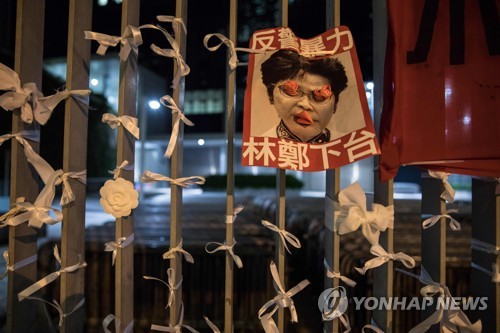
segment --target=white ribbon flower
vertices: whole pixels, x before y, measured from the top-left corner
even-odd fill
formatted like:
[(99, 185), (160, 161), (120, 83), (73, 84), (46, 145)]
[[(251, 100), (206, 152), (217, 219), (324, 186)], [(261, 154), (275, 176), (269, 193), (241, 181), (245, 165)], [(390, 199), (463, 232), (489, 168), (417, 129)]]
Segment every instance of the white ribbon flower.
[(112, 252), (112, 265), (114, 266), (117, 254), (117, 251), (119, 248), (122, 249), (131, 244), (134, 240), (134, 233), (133, 233), (127, 237), (122, 237), (115, 241), (106, 242), (105, 245), (105, 251), (108, 252)]
[[(205, 247), (205, 251), (210, 254), (212, 254), (218, 251), (223, 250), (227, 251), (230, 255), (237, 266), (238, 268), (242, 268), (243, 264), (241, 258), (237, 255), (235, 254), (233, 248), (236, 243), (237, 242), (233, 241), (233, 245), (229, 246), (225, 243), (211, 242), (207, 243)], [(211, 250), (207, 249), (212, 245), (216, 245), (217, 246), (215, 249)]]
[(43, 107), (39, 108), (39, 112), (35, 111), (35, 118), (40, 125), (45, 125), (51, 116), (54, 109), (61, 101), (67, 99), (71, 97), (80, 103), (88, 106), (88, 97), (91, 92), (89, 89), (77, 90), (69, 90), (65, 89), (56, 93), (56, 94), (44, 97), (38, 99), (38, 103)]
[(156, 325), (151, 325), (151, 330), (153, 330), (163, 332), (181, 333), (182, 332), (182, 328), (185, 328), (194, 333), (199, 333), (198, 331), (191, 327), (183, 324), (184, 308), (183, 302), (182, 304), (181, 302), (179, 323), (174, 326), (169, 325), (168, 327), (164, 326)]
[(100, 45), (96, 53), (99, 55), (105, 55), (107, 48), (111, 46), (114, 47), (118, 45), (119, 42), (122, 46), (119, 56), (122, 61), (126, 60), (131, 52), (136, 55), (138, 54), (138, 48), (143, 42), (141, 33), (139, 28), (129, 25), (128, 25), (123, 32), (122, 36), (112, 36), (101, 33), (98, 33), (90, 31), (84, 31), (85, 35), (85, 39), (90, 40), (96, 40)]
[(294, 247), (298, 249), (302, 248), (301, 247), (301, 244), (299, 239), (288, 231), (280, 229), (275, 225), (265, 220), (261, 220), (261, 224), (278, 234), (285, 248), (288, 253), (292, 253), (291, 252), (286, 244), (289, 243)]
[(371, 253), (377, 257), (366, 261), (363, 268), (359, 268), (355, 267), (358, 272), (364, 275), (367, 270), (375, 268), (382, 265), (390, 260), (402, 262), (407, 268), (413, 268), (415, 265), (415, 260), (410, 256), (402, 252), (394, 253), (389, 253), (381, 246), (377, 244), (372, 246), (370, 250)]
[(167, 149), (164, 156), (170, 158), (175, 148), (179, 132), (180, 121), (189, 126), (195, 126), (189, 119), (188, 120), (182, 112), (178, 107), (175, 102), (171, 96), (166, 95), (160, 98), (160, 102), (165, 106), (171, 109), (172, 111), (173, 122), (171, 135)]
[(298, 322), (298, 318), (295, 306), (292, 297), (306, 287), (310, 283), (308, 280), (304, 280), (288, 291), (286, 291), (281, 284), (279, 275), (275, 263), (271, 261), (270, 268), (274, 282), (275, 290), (277, 291), (278, 295), (271, 300), (265, 303), (258, 312), (258, 316), (266, 333), (280, 333), (272, 317), (279, 308), (289, 308), (292, 322)]
[(175, 302), (175, 294), (176, 290), (178, 290), (182, 284), (183, 279), (184, 278), (180, 277), (179, 281), (175, 282), (175, 272), (173, 268), (169, 268), (167, 271), (168, 279), (168, 283), (160, 279), (154, 277), (148, 276), (143, 276), (144, 279), (150, 280), (154, 280), (162, 283), (169, 288), (169, 296), (167, 304), (165, 308), (165, 309), (172, 306)]
[(166, 252), (162, 255), (163, 259), (174, 259), (176, 254), (180, 254), (184, 256), (185, 260), (190, 263), (194, 263), (194, 259), (191, 254), (182, 248), (182, 243), (183, 243), (182, 239), (181, 239), (178, 245), (174, 247), (169, 249), (170, 250)]
[(10, 111), (20, 108), (21, 110), (21, 119), (26, 123), (32, 123), (34, 115), (35, 113), (35, 119), (38, 117), (39, 107), (38, 99), (44, 96), (38, 88), (37, 88), (35, 83), (31, 82), (27, 83), (22, 86), (18, 74), (8, 67), (0, 63), (0, 91), (8, 91), (1, 95), (0, 96), (0, 107)]
[(454, 231), (459, 231), (461, 230), (461, 226), (459, 222), (448, 214), (451, 213), (458, 213), (458, 209), (448, 209), (450, 210), (446, 210), (445, 214), (441, 214), (432, 216), (426, 219), (422, 222), (422, 225), (423, 229), (427, 229), (431, 227), (437, 223), (441, 218), (449, 218), (450, 220), (449, 224), (451, 229)]
[(102, 117), (102, 122), (106, 123), (113, 129), (118, 128), (116, 127), (122, 126), (131, 134), (138, 140), (140, 136), (140, 130), (138, 126), (138, 119), (134, 117), (128, 116), (123, 116), (117, 117), (116, 115), (109, 113), (105, 113)]
[[(108, 329), (109, 324), (114, 320), (115, 322), (115, 332), (119, 332), (120, 330), (120, 322), (119, 318), (116, 318), (113, 314), (109, 314), (109, 315), (105, 317), (102, 323), (103, 329), (105, 333), (112, 333), (112, 331)], [(132, 320), (123, 331), (123, 333), (132, 333), (133, 329), (134, 321)]]
[(119, 218), (130, 215), (132, 210), (138, 206), (138, 201), (139, 193), (134, 188), (133, 183), (123, 178), (118, 178), (115, 180), (108, 180), (100, 190), (101, 200), (100, 198), (100, 203), (106, 213), (113, 215), (114, 218)]
[(329, 266), (327, 261), (325, 257), (324, 259), (324, 266), (326, 270), (326, 274), (328, 278), (335, 279), (339, 279), (348, 285), (352, 287), (354, 287), (357, 283), (351, 279), (347, 277), (342, 275), (338, 272), (334, 272), (330, 266)]
[(434, 171), (428, 171), (428, 174), (433, 178), (439, 179), (441, 180), (444, 187), (444, 191), (442, 192), (441, 197), (444, 201), (445, 200), (450, 203), (453, 203), (455, 199), (455, 191), (451, 185), (448, 181), (448, 176), (449, 178), (450, 173)]
[(349, 233), (354, 231), (361, 227), (362, 232), (366, 239), (373, 245), (378, 244), (380, 232), (384, 231), (388, 228), (393, 228), (394, 220), (394, 208), (392, 205), (385, 207), (379, 204), (372, 204), (372, 211), (368, 211), (366, 206), (366, 196), (358, 182), (355, 182), (339, 192), (339, 199), (340, 209), (335, 212), (335, 229), (341, 235)]
[[(242, 51), (250, 53), (265, 53), (266, 49), (257, 49), (243, 48), (235, 47), (234, 43), (229, 39), (223, 35), (219, 33), (210, 33), (212, 34), (207, 34), (204, 38), (203, 42), (205, 47), (210, 51), (217, 51), (224, 43), (228, 47), (230, 56), (228, 61), (231, 72), (237, 67), (239, 62), (237, 56), (237, 51)], [(215, 46), (209, 47), (207, 42), (213, 37), (218, 38), (221, 42)]]
[(148, 183), (162, 181), (166, 181), (172, 184), (185, 188), (191, 185), (196, 184), (201, 185), (205, 183), (205, 178), (201, 176), (181, 177), (182, 178), (173, 179), (169, 177), (156, 173), (147, 170), (140, 176), (141, 182)]
[(7, 250), (3, 252), (3, 257), (5, 261), (5, 269), (4, 273), (0, 276), (0, 280), (4, 279), (8, 274), (8, 271), (13, 272), (18, 269), (22, 268), (36, 262), (37, 260), (37, 254), (34, 255), (27, 258), (23, 259), (12, 265), (10, 265), (10, 262), (9, 253)]

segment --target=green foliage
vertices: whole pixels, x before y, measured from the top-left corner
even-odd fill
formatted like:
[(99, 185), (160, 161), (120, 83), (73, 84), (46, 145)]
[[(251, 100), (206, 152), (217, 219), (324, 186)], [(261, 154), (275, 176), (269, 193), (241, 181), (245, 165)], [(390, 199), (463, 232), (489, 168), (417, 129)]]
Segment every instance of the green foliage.
[[(276, 175), (261, 175), (239, 174), (235, 174), (235, 188), (253, 188), (257, 189), (272, 188), (276, 187)], [(206, 176), (206, 181), (202, 188), (207, 189), (222, 190), (226, 188), (227, 184), (227, 175), (212, 175), (210, 176)], [(293, 189), (298, 189), (302, 188), (303, 184), (299, 179), (292, 175), (286, 175), (286, 188)]]

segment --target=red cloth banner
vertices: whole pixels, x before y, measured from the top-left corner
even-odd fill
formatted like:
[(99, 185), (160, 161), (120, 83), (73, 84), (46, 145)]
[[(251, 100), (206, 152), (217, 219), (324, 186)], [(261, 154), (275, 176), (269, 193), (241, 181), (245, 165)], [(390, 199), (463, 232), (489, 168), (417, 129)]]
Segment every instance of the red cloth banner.
[(384, 101), (380, 130), (380, 138), (382, 153), (380, 162), (381, 180), (388, 180), (395, 176), (400, 165), (415, 165), (432, 170), (479, 176), (500, 177), (500, 45), (499, 0), (387, 0), (389, 25), (385, 68)]
[(247, 85), (245, 93), (242, 156), (242, 164), (248, 166), (263, 166), (302, 171), (318, 171), (339, 167), (376, 154), (380, 152), (368, 106), (359, 64), (351, 33), (347, 27), (339, 26), (311, 39), (300, 39), (288, 28), (283, 27), (261, 30), (254, 33), (250, 41), (250, 47), (253, 51), (249, 56)]

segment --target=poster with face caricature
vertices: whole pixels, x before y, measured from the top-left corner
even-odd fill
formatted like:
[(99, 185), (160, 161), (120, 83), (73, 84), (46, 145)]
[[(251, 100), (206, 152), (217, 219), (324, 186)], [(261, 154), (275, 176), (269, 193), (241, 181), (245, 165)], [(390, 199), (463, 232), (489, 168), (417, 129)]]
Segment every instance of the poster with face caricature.
[(245, 93), (242, 153), (242, 164), (248, 166), (263, 166), (302, 171), (319, 171), (338, 167), (381, 153), (377, 140), (367, 101), (360, 69), (351, 33), (347, 27), (339, 26), (311, 39), (301, 39), (295, 36), (289, 28), (273, 28), (255, 32), (250, 41), (250, 48), (256, 50), (249, 57), (247, 84)]

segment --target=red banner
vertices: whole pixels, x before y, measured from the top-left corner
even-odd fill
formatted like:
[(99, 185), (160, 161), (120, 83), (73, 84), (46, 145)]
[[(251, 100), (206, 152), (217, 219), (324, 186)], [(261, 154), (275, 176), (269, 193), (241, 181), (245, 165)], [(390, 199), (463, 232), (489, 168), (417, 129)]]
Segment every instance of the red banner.
[(340, 26), (308, 40), (297, 38), (289, 28), (274, 28), (254, 32), (250, 42), (250, 48), (255, 52), (249, 55), (247, 86), (245, 94), (242, 157), (242, 164), (249, 166), (264, 166), (303, 171), (318, 171), (341, 166), (380, 153), (379, 148), (367, 103), (366, 95), (352, 36), (348, 28)]
[(461, 174), (496, 177), (500, 177), (500, 45), (499, 0), (388, 0), (389, 27), (385, 69), (384, 102), (380, 131), (380, 139), (382, 152), (380, 168), (382, 181), (395, 177), (400, 165), (416, 165), (428, 169)]

